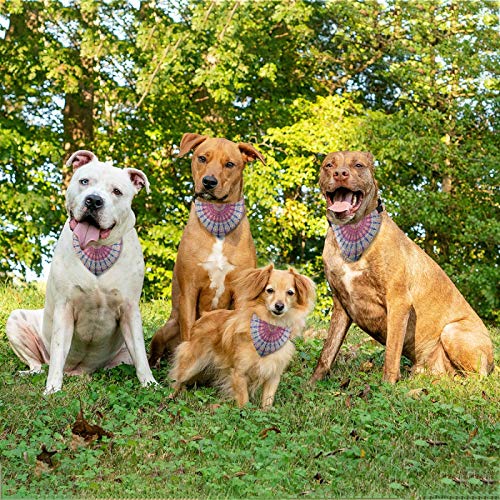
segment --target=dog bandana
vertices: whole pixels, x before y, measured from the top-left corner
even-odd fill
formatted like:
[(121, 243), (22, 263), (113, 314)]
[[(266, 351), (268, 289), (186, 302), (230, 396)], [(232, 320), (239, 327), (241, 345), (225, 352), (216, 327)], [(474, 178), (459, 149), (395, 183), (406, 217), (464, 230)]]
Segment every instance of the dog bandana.
[(77, 236), (73, 233), (73, 247), (77, 255), (85, 267), (96, 276), (99, 276), (113, 266), (117, 261), (120, 255), (122, 247), (122, 241), (121, 241), (110, 246), (104, 246), (94, 247), (90, 246), (82, 250)]
[(253, 314), (251, 319), (250, 330), (254, 346), (260, 356), (263, 357), (273, 353), (280, 349), (288, 340), (291, 332), (291, 328), (286, 328), (270, 324), (262, 320), (255, 314)]
[(363, 253), (369, 246), (378, 233), (381, 223), (381, 217), (380, 213), (384, 210), (380, 199), (377, 208), (357, 223), (340, 226), (330, 223), (340, 248), (343, 258), (348, 261), (353, 262), (358, 261), (361, 257)]
[(236, 228), (241, 221), (245, 211), (244, 200), (242, 199), (235, 203), (219, 204), (207, 202), (195, 199), (195, 207), (196, 213), (200, 221), (209, 232), (220, 239), (224, 237)]

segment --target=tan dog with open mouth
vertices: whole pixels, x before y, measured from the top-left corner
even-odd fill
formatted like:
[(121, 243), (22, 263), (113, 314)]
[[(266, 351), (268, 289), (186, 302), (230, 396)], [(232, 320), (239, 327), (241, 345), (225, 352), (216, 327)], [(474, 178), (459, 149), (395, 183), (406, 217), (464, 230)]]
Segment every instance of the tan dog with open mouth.
[(230, 282), (241, 270), (256, 267), (256, 254), (248, 220), (246, 216), (243, 195), (243, 171), (246, 163), (257, 159), (265, 163), (264, 157), (250, 144), (242, 143), (237, 144), (222, 138), (213, 138), (188, 132), (181, 140), (179, 157), (194, 149), (192, 168), (195, 192), (195, 200), (192, 205), (188, 222), (182, 236), (174, 268), (172, 288), (172, 312), (166, 324), (156, 332), (152, 340), (149, 362), (151, 366), (155, 365), (167, 350), (172, 352), (181, 341), (189, 339), (191, 327), (203, 312), (218, 309), (228, 309), (234, 300)]
[(414, 373), (426, 369), (437, 374), (464, 372), (476, 372), (487, 376), (493, 369), (493, 350), (488, 331), (478, 316), (439, 266), (400, 230), (384, 210), (378, 196), (378, 187), (374, 176), (373, 157), (370, 153), (345, 151), (328, 154), (321, 166), (319, 184), (327, 203), (327, 216), (330, 226), (326, 239), (323, 255), (326, 277), (333, 293), (333, 312), (327, 338), (311, 381), (316, 381), (324, 377), (338, 353), (349, 327), (353, 321), (372, 337), (386, 346), (383, 380), (394, 384), (400, 377), (400, 360), (402, 353), (412, 361)]
[(177, 348), (170, 376), (174, 381), (174, 392), (170, 397), (175, 397), (186, 383), (191, 383), (201, 372), (208, 372), (222, 388), (224, 392), (234, 398), (240, 407), (249, 402), (249, 395), (262, 385), (262, 408), (271, 407), (281, 376), (296, 350), (292, 341), (303, 329), (307, 315), (314, 307), (315, 289), (313, 281), (291, 268), (287, 271), (275, 270), (272, 264), (264, 268), (243, 271), (241, 278), (234, 281), (237, 299), (236, 310), (218, 310), (206, 313), (194, 324), (189, 341), (183, 343)]

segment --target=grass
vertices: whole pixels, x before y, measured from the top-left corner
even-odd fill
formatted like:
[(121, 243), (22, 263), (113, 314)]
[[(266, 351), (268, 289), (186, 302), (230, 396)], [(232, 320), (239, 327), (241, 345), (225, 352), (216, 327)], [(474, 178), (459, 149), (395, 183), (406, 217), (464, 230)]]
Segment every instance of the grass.
[[(299, 497), (498, 497), (499, 405), (500, 386), (498, 369), (489, 378), (441, 379), (422, 375), (409, 377), (409, 363), (403, 365), (403, 380), (394, 386), (381, 383), (384, 349), (355, 328), (351, 331), (329, 378), (310, 388), (306, 384), (321, 350), (321, 339), (298, 340), (296, 357), (280, 383), (274, 408), (266, 413), (251, 404), (241, 410), (221, 399), (212, 387), (199, 387), (186, 392), (175, 402), (168, 400), (167, 365), (154, 373), (163, 386), (157, 390), (140, 388), (133, 368), (124, 366), (83, 377), (65, 378), (63, 391), (47, 398), (42, 396), (46, 374), (21, 379), (16, 373), (24, 367), (11, 350), (5, 336), (5, 321), (10, 311), (18, 307), (32, 308), (43, 307), (43, 294), (34, 287), (13, 288), (0, 286), (0, 437), (2, 494), (6, 497), (275, 497)], [(86, 419), (114, 434), (88, 444), (73, 435), (71, 430), (82, 401)], [(147, 342), (167, 315), (168, 303), (157, 302), (141, 304)], [(52, 468), (36, 460), (43, 445), (54, 453)], [(490, 328), (498, 353), (500, 329)], [(324, 330), (324, 323), (313, 327)]]

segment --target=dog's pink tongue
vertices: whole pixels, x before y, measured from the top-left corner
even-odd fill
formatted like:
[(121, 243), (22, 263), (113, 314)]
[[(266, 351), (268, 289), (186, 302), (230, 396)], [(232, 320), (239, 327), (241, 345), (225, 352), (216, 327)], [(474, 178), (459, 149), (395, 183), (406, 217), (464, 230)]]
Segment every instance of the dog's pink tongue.
[(79, 241), (80, 246), (84, 251), (90, 242), (94, 241), (98, 241), (100, 236), (100, 230), (87, 222), (77, 222), (73, 229), (74, 234), (76, 235)]
[(351, 204), (349, 202), (345, 201), (335, 201), (332, 205), (328, 207), (328, 210), (330, 210), (337, 213), (339, 212), (343, 212), (348, 210), (351, 208)]
[(348, 192), (340, 189), (336, 191), (334, 199), (332, 205), (329, 206), (328, 209), (336, 213), (347, 211), (351, 209), (353, 198), (354, 193), (350, 191)]

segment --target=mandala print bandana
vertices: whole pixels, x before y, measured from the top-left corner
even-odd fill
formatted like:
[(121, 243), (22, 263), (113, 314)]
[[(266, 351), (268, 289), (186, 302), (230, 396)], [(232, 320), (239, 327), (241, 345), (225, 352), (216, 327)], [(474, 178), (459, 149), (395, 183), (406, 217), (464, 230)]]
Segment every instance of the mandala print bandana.
[(372, 212), (357, 223), (340, 226), (330, 224), (338, 242), (343, 258), (348, 261), (353, 262), (358, 261), (361, 257), (363, 253), (369, 246), (378, 233), (381, 223), (381, 217), (380, 213), (384, 210), (379, 199), (379, 206)]
[(262, 320), (255, 314), (253, 314), (251, 319), (250, 330), (254, 346), (260, 356), (263, 357), (273, 353), (280, 349), (289, 339), (291, 331), (291, 328), (286, 328), (273, 325)]
[(206, 202), (196, 199), (195, 206), (196, 213), (200, 221), (209, 232), (218, 238), (223, 238), (237, 227), (243, 217), (245, 209), (243, 198), (236, 203), (220, 204)]
[(96, 276), (99, 276), (113, 266), (117, 261), (120, 255), (122, 247), (122, 241), (121, 241), (110, 246), (88, 247), (84, 250), (81, 249), (77, 236), (73, 234), (73, 247), (77, 255), (85, 267)]

